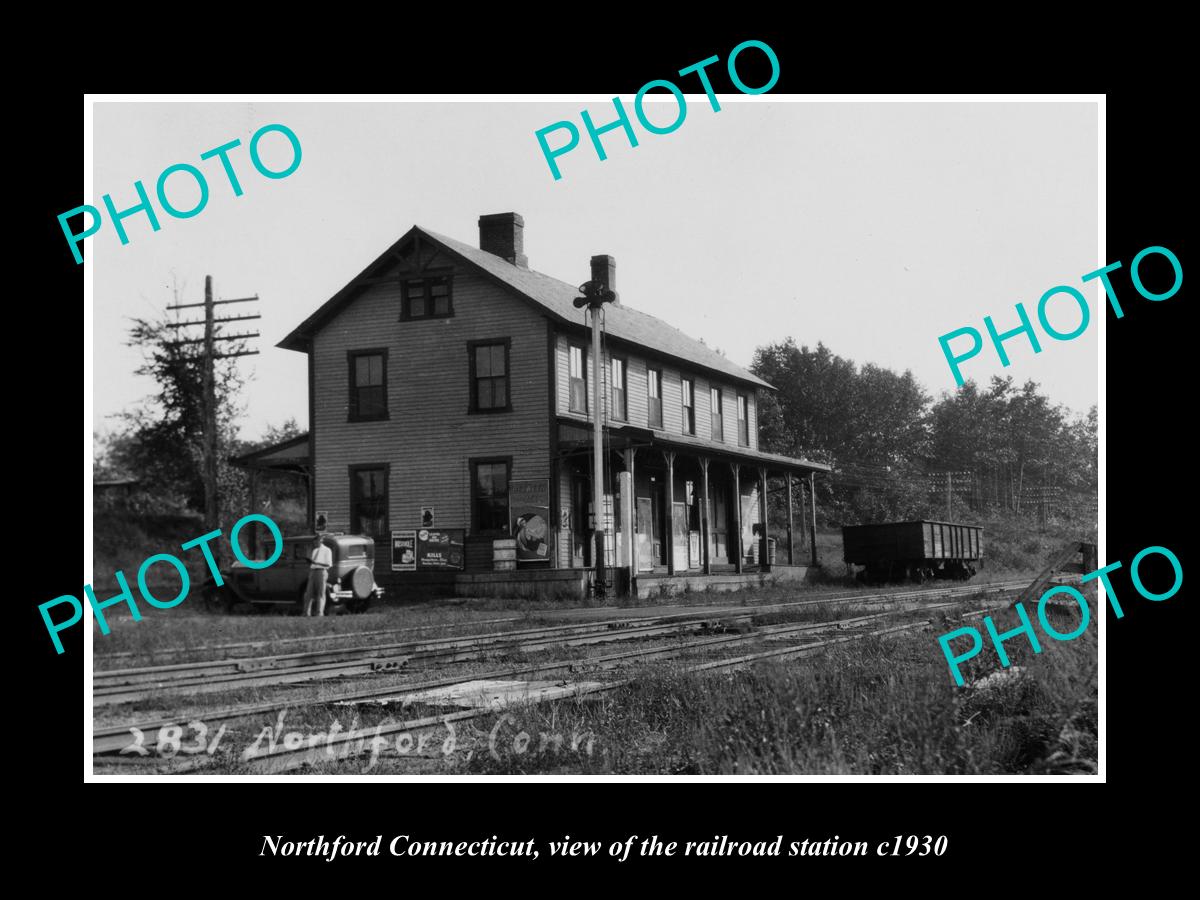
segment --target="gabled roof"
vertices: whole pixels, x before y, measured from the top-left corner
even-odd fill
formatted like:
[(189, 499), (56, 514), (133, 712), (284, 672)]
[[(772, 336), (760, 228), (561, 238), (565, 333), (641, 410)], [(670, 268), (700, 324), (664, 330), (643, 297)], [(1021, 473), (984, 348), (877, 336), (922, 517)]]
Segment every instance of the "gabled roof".
[[(520, 267), (494, 254), (417, 226), (415, 226), (277, 345), (282, 348), (307, 351), (312, 335), (363, 289), (359, 279), (369, 278), (396, 260), (395, 251), (415, 234), (438, 245), (503, 286), (511, 290), (559, 323), (580, 326), (584, 325), (584, 312), (572, 305), (579, 292), (577, 286), (530, 269)], [(605, 306), (605, 326), (608, 337), (639, 346), (690, 365), (764, 388), (773, 389), (772, 385), (732, 362), (700, 341), (690, 337), (662, 320), (622, 304)]]

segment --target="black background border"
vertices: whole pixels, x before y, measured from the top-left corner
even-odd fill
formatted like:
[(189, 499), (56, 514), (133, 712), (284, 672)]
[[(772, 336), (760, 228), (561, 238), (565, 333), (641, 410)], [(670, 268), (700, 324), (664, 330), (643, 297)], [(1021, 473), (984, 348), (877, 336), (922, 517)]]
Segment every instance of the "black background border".
[[(1107, 616), (1107, 786), (1121, 797), (1054, 793), (960, 780), (953, 784), (698, 784), (556, 784), (407, 783), (367, 791), (355, 785), (222, 785), (218, 792), (164, 793), (175, 785), (83, 786), (80, 738), (81, 629), (66, 635), (67, 654), (54, 656), (36, 607), (44, 599), (81, 590), (69, 540), (53, 539), (64, 551), (33, 580), (10, 568), (24, 627), (15, 636), (28, 656), (17, 696), (28, 708), (15, 711), (9, 725), (33, 736), (21, 765), (37, 771), (33, 832), (47, 849), (85, 839), (84, 859), (108, 858), (136, 884), (153, 875), (177, 877), (205, 858), (268, 878), (337, 884), (360, 870), (353, 860), (327, 864), (318, 860), (257, 857), (265, 833), (305, 839), (320, 834), (364, 839), (406, 833), (425, 839), (473, 840), (481, 837), (610, 840), (633, 834), (688, 840), (728, 833), (740, 839), (883, 839), (898, 834), (949, 835), (951, 851), (939, 860), (754, 860), (753, 866), (803, 866), (802, 871), (935, 875), (950, 865), (1002, 873), (1021, 851), (1068, 845), (1106, 833), (1106, 818), (1159, 797), (1191, 763), (1172, 742), (1187, 725), (1185, 590), (1158, 605), (1135, 597), (1124, 569), (1114, 580), (1127, 616)], [(1187, 285), (1169, 301), (1154, 304), (1137, 297), (1128, 281), (1128, 261), (1146, 245), (1171, 247), (1187, 270), (1183, 228), (1185, 149), (1175, 130), (1184, 102), (1160, 82), (1156, 88), (1109, 91), (1107, 105), (1107, 249), (1104, 263), (1121, 259), (1125, 267), (1114, 279), (1127, 314), (1120, 321), (1107, 312), (1107, 555), (1101, 562), (1124, 561), (1152, 543), (1170, 547), (1188, 570), (1184, 531), (1191, 385), (1183, 370), (1192, 333), (1184, 319)], [(1055, 84), (1020, 84), (980, 64), (915, 75), (862, 70), (853, 47), (833, 67), (814, 64), (814, 35), (751, 26), (708, 35), (628, 36), (593, 56), (569, 40), (517, 49), (512, 42), (452, 45), (453, 84), (434, 51), (332, 86), (324, 76), (253, 85), (257, 91), (386, 90), (401, 92), (600, 92), (629, 98), (642, 84), (752, 37), (767, 41), (780, 57), (782, 77), (772, 92), (1105, 90), (1115, 78), (1075, 70)], [(66, 307), (81, 297), (82, 267), (75, 266), (54, 217), (84, 201), (78, 183), (83, 94), (63, 88), (25, 102), (40, 131), (24, 204), (34, 239), (20, 242), (41, 263), (18, 305), (26, 316), (29, 296), (49, 295)], [(16, 392), (28, 398), (18, 432), (27, 434), (39, 491), (24, 502), (14, 541), (27, 525), (44, 534), (63, 535), (79, 472), (79, 421), (68, 415), (46, 415), (35, 383)], [(362, 862), (379, 873), (520, 878), (567, 866), (576, 876), (594, 868), (658, 868), (709, 879), (747, 864), (734, 860), (580, 861), (389, 859)], [(237, 91), (233, 78), (184, 77), (172, 89)], [(72, 344), (63, 321), (28, 320), (30, 329), (50, 330), (64, 362)], [(578, 883), (562, 880), (554, 889), (573, 893)], [(979, 272), (978, 290), (988, 292), (988, 272)], [(26, 346), (45, 350), (48, 344), (35, 336)], [(97, 81), (93, 90), (123, 89)], [(761, 84), (748, 66), (744, 80)], [(136, 849), (136, 859), (115, 859)]]

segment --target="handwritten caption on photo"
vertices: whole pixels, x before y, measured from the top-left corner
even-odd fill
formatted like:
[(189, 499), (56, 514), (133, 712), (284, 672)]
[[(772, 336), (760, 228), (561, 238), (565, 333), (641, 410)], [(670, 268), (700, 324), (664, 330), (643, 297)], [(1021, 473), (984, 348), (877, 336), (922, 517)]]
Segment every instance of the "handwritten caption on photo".
[[(596, 735), (589, 730), (574, 730), (571, 735), (525, 728), (509, 713), (501, 715), (487, 735), (486, 748), (462, 750), (453, 721), (443, 720), (444, 738), (435, 729), (421, 728), (385, 736), (382, 731), (392, 722), (388, 720), (372, 727), (360, 727), (356, 717), (347, 727), (336, 721), (323, 731), (284, 730), (288, 709), (278, 711), (274, 726), (263, 726), (254, 739), (238, 755), (246, 763), (274, 753), (279, 749), (293, 751), (304, 748), (321, 751), (331, 760), (370, 754), (363, 768), (363, 774), (374, 770), (381, 755), (394, 753), (399, 758), (435, 755), (470, 762), (477, 752), (498, 761), (528, 755), (594, 754)], [(170, 760), (178, 756), (217, 755), (227, 728), (223, 724), (209, 740), (210, 727), (200, 719), (185, 724), (173, 723), (161, 726), (152, 738), (136, 726), (128, 728), (133, 741), (120, 751), (121, 755), (148, 757)]]

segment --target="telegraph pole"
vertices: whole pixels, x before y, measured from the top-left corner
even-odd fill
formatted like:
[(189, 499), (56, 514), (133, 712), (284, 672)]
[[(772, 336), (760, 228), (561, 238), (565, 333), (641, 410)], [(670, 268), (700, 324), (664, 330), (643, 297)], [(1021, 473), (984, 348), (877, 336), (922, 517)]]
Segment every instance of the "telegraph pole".
[(974, 475), (972, 471), (945, 471), (941, 472), (930, 472), (926, 474), (927, 495), (932, 503), (940, 487), (937, 483), (937, 478), (945, 478), (946, 521), (953, 521), (953, 508), (954, 476), (958, 475), (961, 479), (970, 479), (973, 484)]
[(596, 576), (594, 590), (596, 597), (603, 597), (605, 593), (605, 528), (603, 502), (603, 457), (602, 392), (603, 364), (600, 341), (600, 315), (603, 304), (615, 302), (616, 294), (600, 281), (592, 280), (581, 285), (579, 289), (583, 296), (575, 298), (574, 304), (578, 309), (585, 306), (589, 309), (592, 331), (593, 393), (593, 503), (595, 530), (595, 556)]
[(169, 327), (178, 328), (203, 325), (203, 337), (182, 339), (172, 342), (171, 346), (202, 343), (202, 394), (203, 432), (202, 439), (205, 531), (209, 532), (219, 529), (218, 452), (217, 403), (215, 381), (215, 360), (257, 354), (258, 350), (240, 350), (228, 353), (215, 352), (215, 343), (219, 341), (240, 340), (258, 337), (259, 331), (222, 335), (216, 334), (216, 326), (222, 323), (260, 319), (259, 313), (217, 319), (213, 308), (219, 304), (253, 302), (259, 300), (258, 296), (225, 300), (213, 300), (212, 275), (206, 275), (204, 303), (178, 304), (166, 308), (174, 311), (200, 307), (204, 308), (204, 318), (172, 323)]
[(204, 308), (205, 313), (203, 380), (204, 424), (204, 463), (205, 531), (210, 532), (219, 528), (217, 441), (217, 418), (215, 388), (214, 333), (214, 314), (212, 290), (212, 276), (206, 274)]

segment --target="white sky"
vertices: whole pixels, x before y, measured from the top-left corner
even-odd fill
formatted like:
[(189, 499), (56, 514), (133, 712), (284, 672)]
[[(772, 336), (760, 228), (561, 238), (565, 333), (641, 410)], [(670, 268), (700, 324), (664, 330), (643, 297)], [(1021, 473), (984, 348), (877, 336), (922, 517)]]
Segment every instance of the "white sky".
[[(632, 149), (619, 129), (602, 136), (609, 160), (598, 161), (578, 116), (587, 107), (598, 125), (611, 120), (612, 102), (501, 103), (98, 103), (94, 113), (94, 196), (81, 200), (99, 207), (108, 192), (119, 210), (136, 204), (133, 182), (140, 178), (152, 197), (159, 172), (175, 162), (194, 163), (209, 177), (208, 207), (192, 219), (172, 219), (157, 207), (162, 229), (154, 233), (142, 213), (125, 221), (131, 242), (122, 248), (109, 221), (85, 246), (95, 265), (95, 428), (155, 389), (132, 374), (140, 356), (123, 344), (130, 316), (152, 317), (170, 303), (176, 279), (184, 302), (201, 301), (205, 273), (213, 274), (218, 298), (260, 295), (260, 355), (241, 360), (249, 381), (243, 438), (258, 438), (266, 424), (307, 420), (305, 357), (273, 346), (414, 223), (477, 245), (479, 214), (516, 211), (525, 218), (525, 250), (532, 268), (577, 284), (588, 279), (592, 254), (615, 255), (621, 302), (658, 316), (748, 366), (755, 347), (791, 336), (800, 344), (823, 342), (841, 356), (912, 372), (935, 395), (955, 386), (937, 336), (992, 315), (1001, 331), (1018, 324), (1014, 304), (1022, 300), (1035, 324), (1037, 298), (1053, 285), (1081, 288), (1092, 306), (1092, 323), (1081, 338), (1059, 343), (1039, 333), (1044, 351), (1035, 356), (1024, 337), (1006, 343), (1013, 365), (1003, 370), (989, 345), (962, 370), (983, 383), (994, 373), (1039, 381), (1051, 398), (1081, 412), (1097, 401), (1097, 282), (1084, 289), (1079, 277), (1109, 261), (1097, 258), (1097, 113), (1093, 103), (797, 103), (764, 96), (754, 103), (723, 96), (718, 113), (698, 94), (679, 130), (661, 137), (642, 131), (625, 96), (640, 144)], [(256, 173), (247, 155), (250, 135), (269, 122), (287, 124), (301, 140), (304, 160), (288, 178), (270, 181)], [(558, 159), (564, 178), (553, 180), (533, 133), (562, 118), (574, 121), (582, 132), (580, 147)], [(230, 154), (245, 193), (235, 199), (217, 160), (200, 162), (199, 154), (235, 138), (243, 144)], [(276, 170), (290, 161), (286, 140), (276, 133), (262, 142), (264, 158)], [(192, 206), (196, 196), (186, 175), (174, 175), (167, 194), (180, 209)], [(1061, 297), (1049, 316), (1060, 332), (1073, 330), (1079, 313)], [(675, 103), (649, 111), (653, 122), (670, 122)]]

